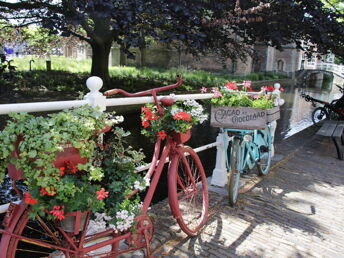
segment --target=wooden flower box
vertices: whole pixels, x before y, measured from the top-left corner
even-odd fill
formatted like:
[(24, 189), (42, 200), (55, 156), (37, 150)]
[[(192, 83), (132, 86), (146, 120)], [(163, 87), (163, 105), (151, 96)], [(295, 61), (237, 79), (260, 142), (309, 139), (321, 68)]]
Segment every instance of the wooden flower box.
[(249, 107), (231, 107), (225, 106), (221, 107), (217, 107), (211, 106), (211, 118), (210, 122), (211, 126), (216, 127), (224, 128), (245, 129), (261, 129), (265, 128), (266, 124), (280, 118), (280, 111), (279, 107), (275, 107), (270, 109), (255, 108)]

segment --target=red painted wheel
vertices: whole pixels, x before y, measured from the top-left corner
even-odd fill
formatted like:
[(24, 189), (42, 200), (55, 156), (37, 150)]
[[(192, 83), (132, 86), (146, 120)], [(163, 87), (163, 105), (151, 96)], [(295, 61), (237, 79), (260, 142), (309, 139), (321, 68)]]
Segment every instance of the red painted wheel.
[(185, 146), (181, 146), (177, 148), (177, 153), (172, 157), (169, 169), (168, 181), (169, 191), (169, 202), (172, 212), (181, 228), (185, 233), (191, 236), (194, 236), (198, 234), (200, 230), (206, 222), (208, 217), (208, 191), (205, 173), (199, 158), (192, 148)]
[[(47, 257), (52, 254), (57, 255), (55, 257), (74, 257), (65, 252), (60, 251), (56, 249), (58, 248), (46, 247), (45, 243), (64, 248), (69, 249), (67, 246), (64, 246), (64, 242), (61, 235), (58, 230), (52, 222), (43, 220), (40, 218), (33, 220), (29, 218), (27, 209), (19, 219), (14, 229), (13, 234), (20, 235), (30, 239), (18, 239), (14, 237), (11, 237), (7, 249), (6, 258), (31, 257)], [(39, 243), (35, 243), (29, 240), (34, 240), (39, 241)]]

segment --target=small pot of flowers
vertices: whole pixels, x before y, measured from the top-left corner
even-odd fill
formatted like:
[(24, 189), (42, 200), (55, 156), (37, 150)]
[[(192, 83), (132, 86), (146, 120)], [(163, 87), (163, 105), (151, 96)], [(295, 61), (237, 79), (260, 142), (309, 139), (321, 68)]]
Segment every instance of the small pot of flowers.
[[(36, 215), (56, 221), (60, 221), (70, 216), (78, 219), (77, 221), (90, 211), (95, 212), (104, 208), (104, 200), (107, 196), (107, 191), (101, 182), (104, 177), (104, 172), (102, 167), (96, 164), (95, 150), (100, 136), (113, 125), (121, 122), (123, 118), (106, 114), (86, 105), (81, 107), (63, 111), (45, 116), (35, 116), (25, 113), (13, 113), (9, 115), (10, 119), (5, 127), (0, 133), (0, 172), (0, 183), (7, 170), (11, 172), (14, 180), (22, 179), (27, 187), (27, 191), (23, 193), (23, 200), (30, 205), (30, 215), (33, 219)], [(76, 233), (82, 229), (82, 225), (72, 229)]]
[(274, 89), (273, 86), (266, 86), (262, 87), (260, 92), (252, 92), (251, 83), (250, 81), (245, 81), (241, 84), (238, 84), (234, 81), (228, 83), (223, 87), (217, 88), (213, 88), (214, 98), (211, 99), (211, 119), (210, 124), (215, 127), (245, 129), (261, 129), (265, 127), (267, 123), (279, 119), (280, 115), (279, 107), (275, 106), (277, 95), (273, 93)]
[(163, 141), (168, 135), (171, 137), (178, 143), (183, 143), (190, 139), (191, 135), (190, 130), (192, 126), (199, 123), (203, 123), (207, 118), (207, 114), (205, 114), (202, 106), (194, 100), (190, 99), (183, 101), (177, 101), (172, 104), (168, 106), (164, 106), (164, 111), (162, 115), (160, 115), (156, 106), (152, 104), (148, 104), (141, 109), (141, 119), (143, 128), (141, 132), (144, 135), (151, 138), (153, 141), (159, 138)]

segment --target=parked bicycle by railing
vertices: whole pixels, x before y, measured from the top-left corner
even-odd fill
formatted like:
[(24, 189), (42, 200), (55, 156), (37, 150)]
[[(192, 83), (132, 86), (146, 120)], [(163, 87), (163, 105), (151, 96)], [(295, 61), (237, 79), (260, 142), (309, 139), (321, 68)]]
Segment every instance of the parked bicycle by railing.
[(229, 82), (212, 100), (211, 125), (215, 127), (220, 127), (223, 135), (224, 146), (228, 179), (228, 188), (229, 202), (232, 206), (237, 203), (240, 184), (240, 175), (249, 170), (253, 169), (256, 164), (259, 175), (265, 175), (269, 172), (273, 148), (273, 133), (276, 126), (275, 120), (279, 119), (280, 115), (279, 106), (284, 103), (279, 98), (279, 91), (280, 85), (276, 85), (276, 89), (272, 86), (265, 87), (259, 92), (253, 92), (239, 91), (236, 82)]
[[(114, 257), (122, 253), (146, 247), (148, 256), (150, 256), (150, 242), (153, 236), (154, 230), (153, 222), (147, 212), (160, 177), (166, 160), (169, 159), (168, 176), (168, 195), (170, 208), (179, 225), (184, 232), (191, 236), (197, 235), (208, 219), (208, 192), (205, 173), (199, 157), (193, 149), (183, 144), (190, 138), (190, 129), (186, 133), (180, 132), (166, 131), (166, 134), (160, 131), (156, 139), (154, 153), (151, 165), (145, 178), (151, 182), (145, 197), (140, 215), (135, 218), (134, 230), (127, 230), (123, 232), (119, 232), (112, 228), (90, 235), (86, 234), (90, 219), (90, 214), (82, 218), (79, 211), (74, 215), (75, 219), (73, 230), (67, 231), (55, 220), (46, 220), (37, 214), (35, 221), (39, 229), (29, 224), (29, 215), (30, 207), (24, 200), (19, 204), (11, 203), (6, 216), (6, 227), (0, 230), (1, 237), (0, 248), (0, 258), (11, 258), (18, 257), (19, 252), (23, 257), (29, 257), (32, 252), (35, 257), (48, 256), (63, 253), (64, 257)], [(131, 97), (147, 95), (152, 95), (155, 101), (155, 107), (158, 112), (158, 116), (163, 116), (166, 111), (174, 102), (173, 97), (164, 97), (159, 103), (156, 93), (175, 88), (181, 85), (183, 79), (179, 76), (178, 83), (137, 93), (129, 93), (119, 89), (107, 91), (105, 95), (120, 93)], [(176, 120), (189, 118), (183, 111), (174, 115)], [(42, 247), (49, 250), (48, 254), (37, 251), (32, 251), (33, 246)], [(158, 119), (146, 110), (146, 118), (153, 122)], [(126, 248), (120, 248), (119, 242), (124, 240), (127, 244)], [(135, 189), (127, 198), (139, 191)], [(91, 253), (96, 250), (101, 253)], [(13, 157), (20, 158), (19, 154)], [(164, 139), (164, 146), (161, 150)], [(103, 250), (106, 247), (110, 249)]]
[(342, 87), (338, 85), (336, 85), (339, 89), (341, 93), (343, 93), (342, 97), (340, 99), (336, 99), (330, 102), (331, 103), (317, 99), (314, 98), (309, 95), (302, 93), (300, 96), (306, 100), (307, 102), (311, 102), (313, 107), (316, 107), (316, 103), (322, 104), (323, 106), (315, 108), (312, 113), (312, 120), (314, 124), (318, 126), (319, 122), (324, 119), (329, 120), (340, 120), (344, 119), (344, 87)]
[(231, 133), (230, 139), (224, 138), (225, 146), (228, 146), (226, 158), (226, 162), (229, 173), (228, 186), (229, 202), (232, 206), (236, 204), (238, 195), (240, 179), (240, 175), (246, 170), (252, 170), (256, 164), (260, 176), (268, 174), (270, 168), (271, 162), (272, 143), (271, 126), (269, 122), (265, 128), (260, 130), (242, 129), (235, 129), (225, 128), (223, 131)]

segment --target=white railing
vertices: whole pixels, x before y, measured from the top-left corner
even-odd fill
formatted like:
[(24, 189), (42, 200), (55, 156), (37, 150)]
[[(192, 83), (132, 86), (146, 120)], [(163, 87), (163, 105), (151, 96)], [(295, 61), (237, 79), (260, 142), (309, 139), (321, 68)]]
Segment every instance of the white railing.
[(335, 72), (336, 73), (340, 75), (344, 75), (344, 67), (343, 65), (339, 65), (331, 63), (319, 63), (316, 65), (316, 69), (324, 70), (329, 71)]
[[(65, 101), (43, 102), (30, 103), (10, 104), (0, 104), (0, 115), (4, 115), (13, 112), (33, 112), (52, 111), (81, 106), (87, 104), (93, 107), (98, 107), (103, 111), (109, 106), (119, 106), (139, 104), (152, 103), (154, 102), (153, 97), (134, 97), (116, 98), (108, 99), (101, 93), (99, 91), (103, 85), (102, 80), (98, 77), (91, 77), (87, 79), (86, 84), (90, 92), (85, 96), (84, 100)], [(225, 155), (226, 151), (226, 148), (223, 143), (223, 134), (219, 133), (215, 142), (193, 149), (197, 152), (199, 152), (210, 148), (217, 147), (216, 165), (213, 171), (211, 184), (222, 187), (227, 183), (227, 172)], [(205, 94), (197, 94), (173, 95), (174, 100), (201, 99), (209, 99), (215, 96), (211, 93)], [(274, 84), (275, 89), (274, 94), (278, 94), (277, 105), (282, 105), (285, 101), (279, 98), (280, 94), (279, 90), (280, 86), (278, 82)], [(8, 208), (8, 204), (0, 205), (0, 213), (4, 213)], [(135, 169), (138, 171), (143, 171), (148, 169), (150, 164)], [(165, 96), (159, 96), (158, 99), (159, 99)]]

